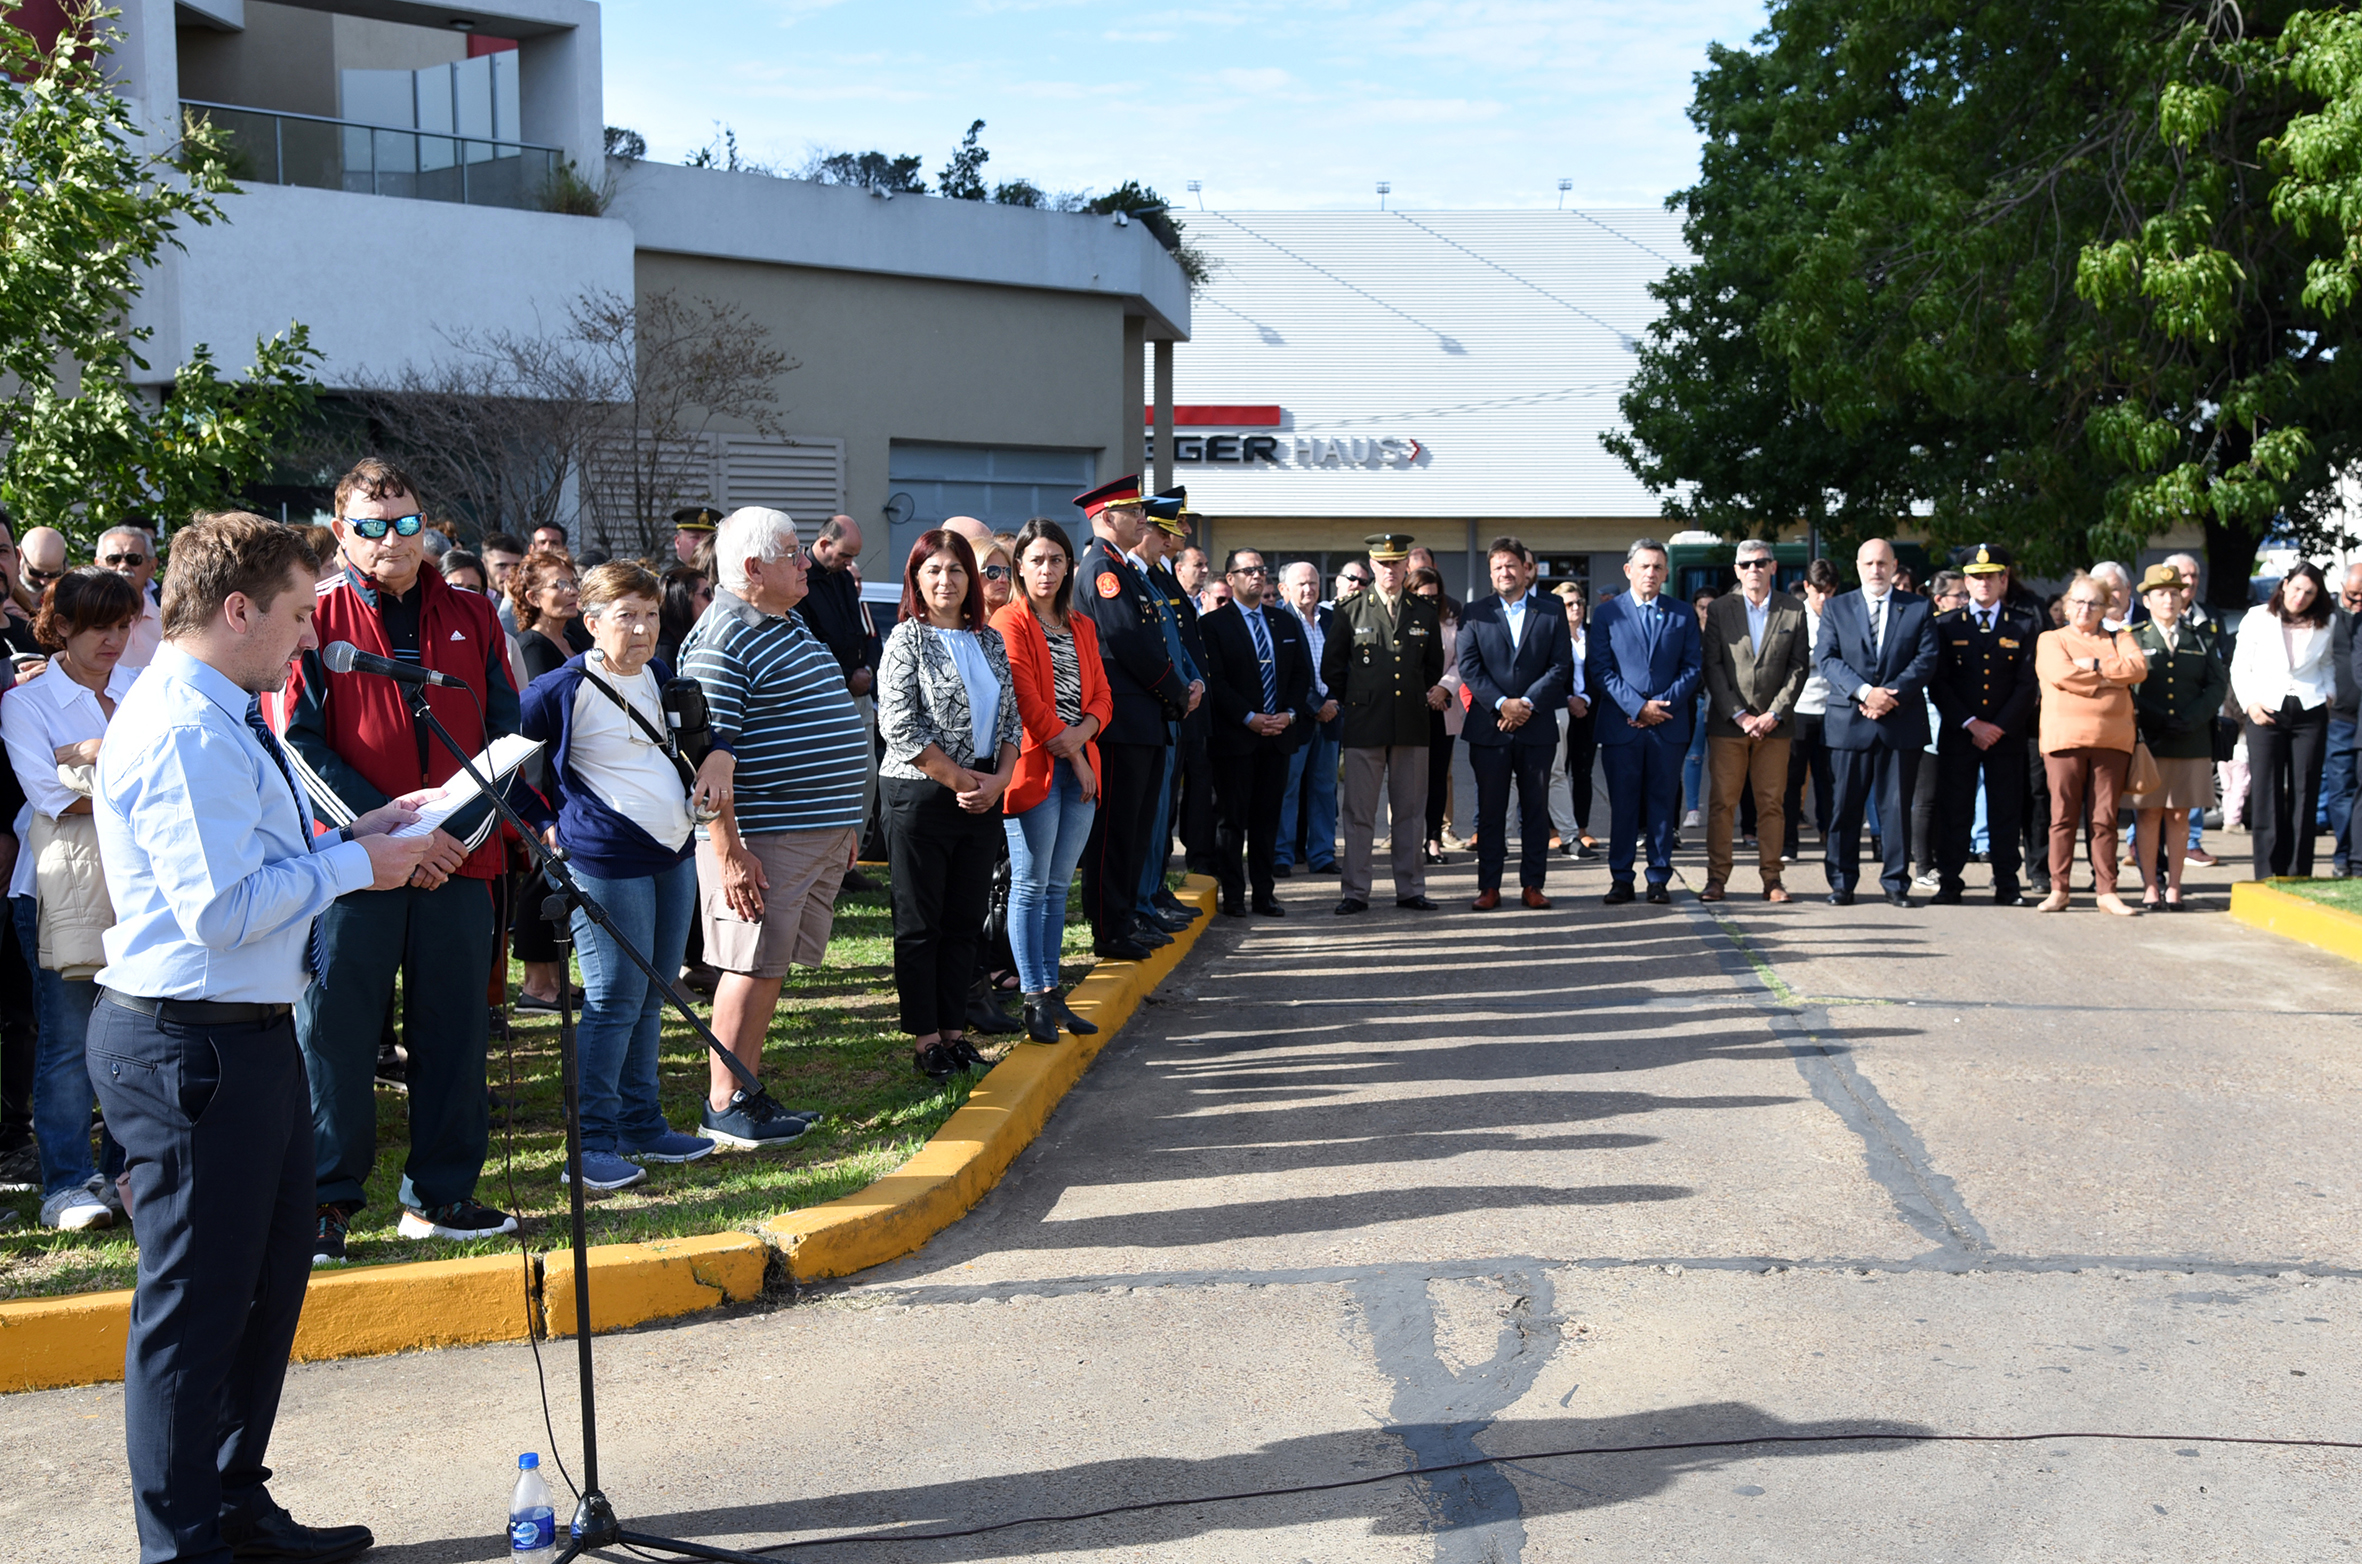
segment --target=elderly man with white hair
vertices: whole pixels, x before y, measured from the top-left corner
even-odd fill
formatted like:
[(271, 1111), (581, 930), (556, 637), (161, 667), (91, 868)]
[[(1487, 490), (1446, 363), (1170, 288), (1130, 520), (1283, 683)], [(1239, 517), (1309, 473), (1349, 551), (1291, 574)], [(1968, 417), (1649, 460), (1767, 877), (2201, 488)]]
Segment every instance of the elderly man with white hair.
[(124, 668), (144, 668), (151, 662), (162, 640), (162, 621), (159, 601), (152, 587), (159, 565), (158, 548), (153, 534), (143, 527), (125, 524), (114, 527), (99, 536), (94, 553), (95, 563), (127, 577), (138, 591), (142, 616), (134, 623), (129, 641), (117, 665)]
[[(750, 1072), (759, 1073), (762, 1042), (789, 966), (820, 964), (832, 929), (834, 901), (858, 843), (868, 745), (866, 729), (837, 659), (793, 610), (806, 593), (806, 569), (793, 519), (776, 509), (748, 506), (726, 516), (716, 529), (714, 598), (682, 643), (682, 673), (701, 685), (709, 708), (713, 749), (701, 768), (700, 784), (712, 784), (721, 812), (701, 830), (696, 856), (705, 955), (722, 973), (714, 997), (712, 1028)], [(728, 1147), (749, 1148), (786, 1143), (803, 1133), (811, 1116), (789, 1113), (760, 1089), (747, 1093), (722, 1061), (712, 1060), (702, 1133)]]

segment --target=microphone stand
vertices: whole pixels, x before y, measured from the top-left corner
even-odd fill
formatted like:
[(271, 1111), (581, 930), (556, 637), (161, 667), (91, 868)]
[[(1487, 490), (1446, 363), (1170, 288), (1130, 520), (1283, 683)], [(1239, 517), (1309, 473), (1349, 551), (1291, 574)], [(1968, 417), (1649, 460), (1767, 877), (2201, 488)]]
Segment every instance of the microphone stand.
[(423, 684), (404, 684), (411, 712), (430, 730), (520, 838), (553, 893), (541, 903), (541, 914), (552, 923), (561, 956), (558, 1005), (570, 1220), (584, 1480), (567, 1544), (555, 1564), (565, 1564), (595, 1549), (617, 1545), (659, 1549), (676, 1555), (731, 1564), (777, 1564), (767, 1556), (625, 1530), (599, 1483), (581, 1137), (579, 1067), (566, 951), (572, 946), (570, 910), (579, 907), (648, 978), (751, 1095), (762, 1090), (756, 1077), (716, 1036), (664, 973), (616, 928), (609, 914), (572, 876), (562, 850), (550, 848), (459, 746), (433, 713)]

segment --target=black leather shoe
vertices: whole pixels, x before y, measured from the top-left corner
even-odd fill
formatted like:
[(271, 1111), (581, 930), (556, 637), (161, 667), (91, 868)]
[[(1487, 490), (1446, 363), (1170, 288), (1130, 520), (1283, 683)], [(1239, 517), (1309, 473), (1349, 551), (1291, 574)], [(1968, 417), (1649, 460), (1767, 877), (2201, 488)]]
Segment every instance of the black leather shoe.
[(1094, 952), (1100, 959), (1131, 961), (1146, 961), (1153, 953), (1148, 947), (1128, 938), (1110, 940), (1094, 944)]
[(1369, 905), (1366, 901), (1348, 897), (1340, 900), (1333, 909), (1336, 916), (1347, 916), (1362, 913), (1368, 910)]
[(1946, 887), (1938, 890), (1930, 899), (1930, 905), (1961, 905), (1964, 900), (1964, 889), (1959, 887)]
[(1913, 905), (1907, 893), (1890, 891), (1885, 894), (1885, 898), (1889, 905), (1899, 908), (1908, 909)]
[(913, 1068), (927, 1079), (937, 1082), (946, 1082), (965, 1068), (964, 1062), (955, 1050), (939, 1042), (913, 1054)]
[(1246, 908), (1242, 900), (1234, 897), (1224, 897), (1220, 903), (1220, 912), (1226, 916), (1242, 918), (1247, 915)]
[(848, 894), (872, 893), (881, 889), (880, 885), (856, 867), (847, 870), (842, 877), (840, 884), (840, 892)]
[(1182, 928), (1193, 922), (1202, 914), (1198, 908), (1182, 902), (1179, 898), (1168, 891), (1152, 899), (1153, 909), (1171, 919), (1180, 919)]
[(992, 1035), (1010, 1034), (1022, 1030), (1022, 1023), (1003, 1010), (988, 988), (972, 989), (966, 1009), (966, 1022), (970, 1028)]
[(1611, 906), (1627, 904), (1636, 900), (1635, 889), (1630, 881), (1616, 881), (1604, 898), (1604, 903)]
[(1041, 1044), (1054, 1044), (1058, 1041), (1061, 1019), (1051, 998), (1046, 995), (1027, 995), (1024, 1000), (1025, 1032), (1028, 1040)]
[(993, 1062), (976, 1049), (971, 1041), (964, 1036), (956, 1039), (951, 1039), (940, 1045), (955, 1055), (963, 1068), (981, 1071), (990, 1069)]
[(1671, 899), (1668, 886), (1652, 883), (1648, 888), (1645, 897), (1646, 903), (1654, 905), (1670, 905)]
[(1271, 897), (1255, 898), (1252, 904), (1252, 909), (1256, 914), (1271, 917), (1286, 917), (1286, 908)]
[(1423, 895), (1397, 898), (1396, 905), (1400, 910), (1438, 910), (1438, 904)]
[(1129, 936), (1134, 941), (1151, 949), (1160, 949), (1173, 943), (1170, 932), (1154, 919), (1138, 918), (1133, 923)]
[(1064, 994), (1054, 990), (1049, 997), (1066, 1030), (1078, 1036), (1096, 1035), (1098, 1029), (1095, 1024), (1079, 1016), (1067, 1003)]
[(1849, 907), (1855, 904), (1854, 894), (1850, 891), (1832, 891), (1827, 898), (1830, 905), (1842, 907)]
[(274, 1504), (266, 1513), (244, 1521), (224, 1519), (221, 1532), (234, 1560), (242, 1561), (281, 1561), (285, 1564), (338, 1564), (371, 1548), (375, 1539), (368, 1527), (359, 1525), (313, 1528), (299, 1525), (286, 1510)]
[(1275, 863), (1272, 867), (1271, 873), (1275, 879), (1286, 879), (1291, 877), (1293, 872), (1292, 866), (1287, 863)]
[(1996, 905), (2014, 907), (2022, 905), (2024, 899), (2022, 893), (2014, 887), (1998, 888), (1994, 891), (1992, 899)]

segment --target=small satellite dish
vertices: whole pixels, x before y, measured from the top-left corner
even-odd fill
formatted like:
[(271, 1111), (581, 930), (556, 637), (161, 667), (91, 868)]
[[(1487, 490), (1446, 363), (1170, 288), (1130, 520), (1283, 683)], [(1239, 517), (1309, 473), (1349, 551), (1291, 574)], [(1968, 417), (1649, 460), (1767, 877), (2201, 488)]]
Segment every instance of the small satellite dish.
[(882, 509), (891, 526), (899, 526), (907, 523), (915, 516), (915, 501), (907, 491), (893, 493)]

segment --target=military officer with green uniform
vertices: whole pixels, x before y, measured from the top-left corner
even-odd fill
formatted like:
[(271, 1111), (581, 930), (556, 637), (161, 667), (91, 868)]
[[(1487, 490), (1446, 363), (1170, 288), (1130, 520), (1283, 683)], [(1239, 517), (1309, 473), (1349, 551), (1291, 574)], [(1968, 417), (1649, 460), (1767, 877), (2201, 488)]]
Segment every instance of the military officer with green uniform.
[(1432, 911), (1437, 905), (1425, 896), (1421, 838), (1426, 809), (1430, 712), (1445, 705), (1443, 637), (1437, 609), (1407, 588), (1410, 535), (1375, 534), (1365, 538), (1374, 580), (1368, 588), (1336, 604), (1321, 661), (1321, 681), (1341, 707), (1341, 811), (1344, 841), (1341, 898), (1333, 911), (1340, 916), (1367, 911), (1371, 886), (1375, 817), (1382, 788), (1389, 808), (1392, 868), (1397, 907)]

